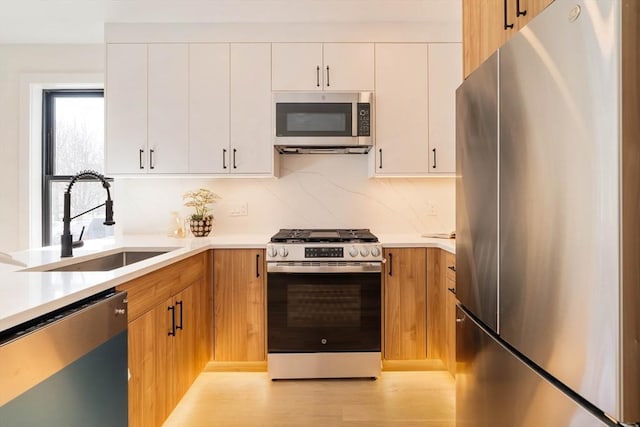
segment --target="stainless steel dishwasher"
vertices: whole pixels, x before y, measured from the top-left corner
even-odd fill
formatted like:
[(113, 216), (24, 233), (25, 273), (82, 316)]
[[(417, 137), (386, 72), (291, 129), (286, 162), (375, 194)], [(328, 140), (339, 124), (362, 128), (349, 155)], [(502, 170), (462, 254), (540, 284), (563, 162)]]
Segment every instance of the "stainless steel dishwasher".
[(0, 424), (4, 427), (75, 426), (110, 427), (127, 426), (128, 401), (127, 328), (126, 293), (116, 293), (109, 291), (60, 310), (4, 333), (0, 342)]

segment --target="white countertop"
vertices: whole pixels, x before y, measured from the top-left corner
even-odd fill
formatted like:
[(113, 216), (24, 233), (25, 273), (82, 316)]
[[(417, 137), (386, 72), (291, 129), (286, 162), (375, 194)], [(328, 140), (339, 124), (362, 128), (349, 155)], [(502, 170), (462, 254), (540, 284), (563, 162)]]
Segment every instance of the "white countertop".
[[(55, 246), (19, 252), (11, 254), (15, 260), (25, 263), (26, 267), (0, 263), (0, 332), (141, 276), (148, 273), (206, 250), (220, 248), (264, 248), (272, 235), (250, 234), (252, 235), (220, 235), (204, 238), (192, 238), (178, 239), (160, 236), (126, 236), (122, 238), (112, 238), (87, 241), (83, 247), (74, 249), (72, 258), (60, 258), (60, 246)], [(107, 272), (44, 272), (23, 270), (53, 268), (78, 262), (121, 250), (171, 250), (164, 254)], [(384, 247), (438, 247), (455, 254), (455, 240), (426, 238), (411, 234), (377, 235)]]

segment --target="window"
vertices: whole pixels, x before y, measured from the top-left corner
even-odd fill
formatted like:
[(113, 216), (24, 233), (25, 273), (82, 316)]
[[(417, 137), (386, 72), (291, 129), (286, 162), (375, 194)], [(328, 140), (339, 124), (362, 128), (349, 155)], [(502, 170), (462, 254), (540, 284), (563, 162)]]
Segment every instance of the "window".
[[(59, 243), (62, 232), (63, 204), (63, 195), (71, 178), (80, 171), (91, 170), (103, 173), (104, 169), (104, 97), (102, 89), (84, 90), (43, 90), (43, 152), (42, 197), (42, 244), (46, 246)], [(72, 217), (101, 204), (106, 200), (106, 194), (99, 181), (91, 179), (83, 179), (73, 186), (71, 201), (71, 213)], [(105, 209), (97, 209), (72, 221), (71, 228), (74, 240), (78, 239), (84, 227), (83, 239), (98, 238), (113, 234), (113, 227), (103, 226)]]

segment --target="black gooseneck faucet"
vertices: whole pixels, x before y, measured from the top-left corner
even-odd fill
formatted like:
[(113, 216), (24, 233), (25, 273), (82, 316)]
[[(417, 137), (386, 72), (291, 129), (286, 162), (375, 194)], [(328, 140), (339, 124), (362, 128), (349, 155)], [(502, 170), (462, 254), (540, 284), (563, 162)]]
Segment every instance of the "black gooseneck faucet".
[[(101, 207), (105, 206), (106, 209), (104, 225), (110, 226), (115, 224), (113, 217), (113, 202), (110, 193), (110, 185), (104, 176), (95, 171), (87, 170), (78, 173), (72, 178), (64, 194), (63, 234), (61, 236), (61, 257), (73, 257), (72, 249), (74, 244), (72, 235), (70, 231), (70, 226), (71, 220)], [(99, 205), (72, 217), (70, 213), (71, 207), (71, 189), (78, 180), (85, 177), (92, 177), (100, 180), (107, 193), (107, 199), (104, 204)]]

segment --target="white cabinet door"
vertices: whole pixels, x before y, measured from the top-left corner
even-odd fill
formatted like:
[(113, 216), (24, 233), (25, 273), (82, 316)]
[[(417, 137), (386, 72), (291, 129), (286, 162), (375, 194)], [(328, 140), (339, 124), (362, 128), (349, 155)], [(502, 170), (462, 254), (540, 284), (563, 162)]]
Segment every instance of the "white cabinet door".
[(189, 76), (188, 69), (189, 62), (188, 44), (151, 44), (148, 48), (148, 135), (149, 165), (148, 169), (150, 173), (188, 173), (188, 113)]
[(229, 173), (229, 43), (220, 44), (193, 44), (189, 46), (189, 172), (205, 174), (210, 173)]
[(376, 123), (375, 160), (375, 175), (423, 175), (427, 173), (429, 164), (428, 133), (428, 46), (424, 44), (376, 44), (375, 50)]
[(324, 66), (323, 70), (324, 88), (325, 91), (374, 91), (374, 45), (371, 43), (325, 43), (323, 47), (323, 60)]
[(462, 49), (460, 43), (450, 43), (446, 44), (429, 44), (429, 142), (430, 160), (429, 173), (455, 173), (455, 91), (462, 81)]
[(231, 45), (230, 56), (230, 119), (231, 123), (230, 134), (230, 143), (231, 157), (230, 161), (231, 173), (250, 174), (273, 174), (274, 151), (272, 142), (271, 115), (272, 96), (271, 91), (271, 47), (269, 43), (235, 44)]
[(105, 146), (106, 168), (106, 174), (145, 173), (147, 165), (147, 81), (147, 46), (143, 44), (108, 44), (107, 49), (106, 96), (106, 142)]
[(322, 58), (322, 43), (274, 43), (272, 46), (272, 72), (273, 76), (272, 85), (272, 90), (277, 91), (292, 90), (311, 91), (322, 90), (323, 83)]

